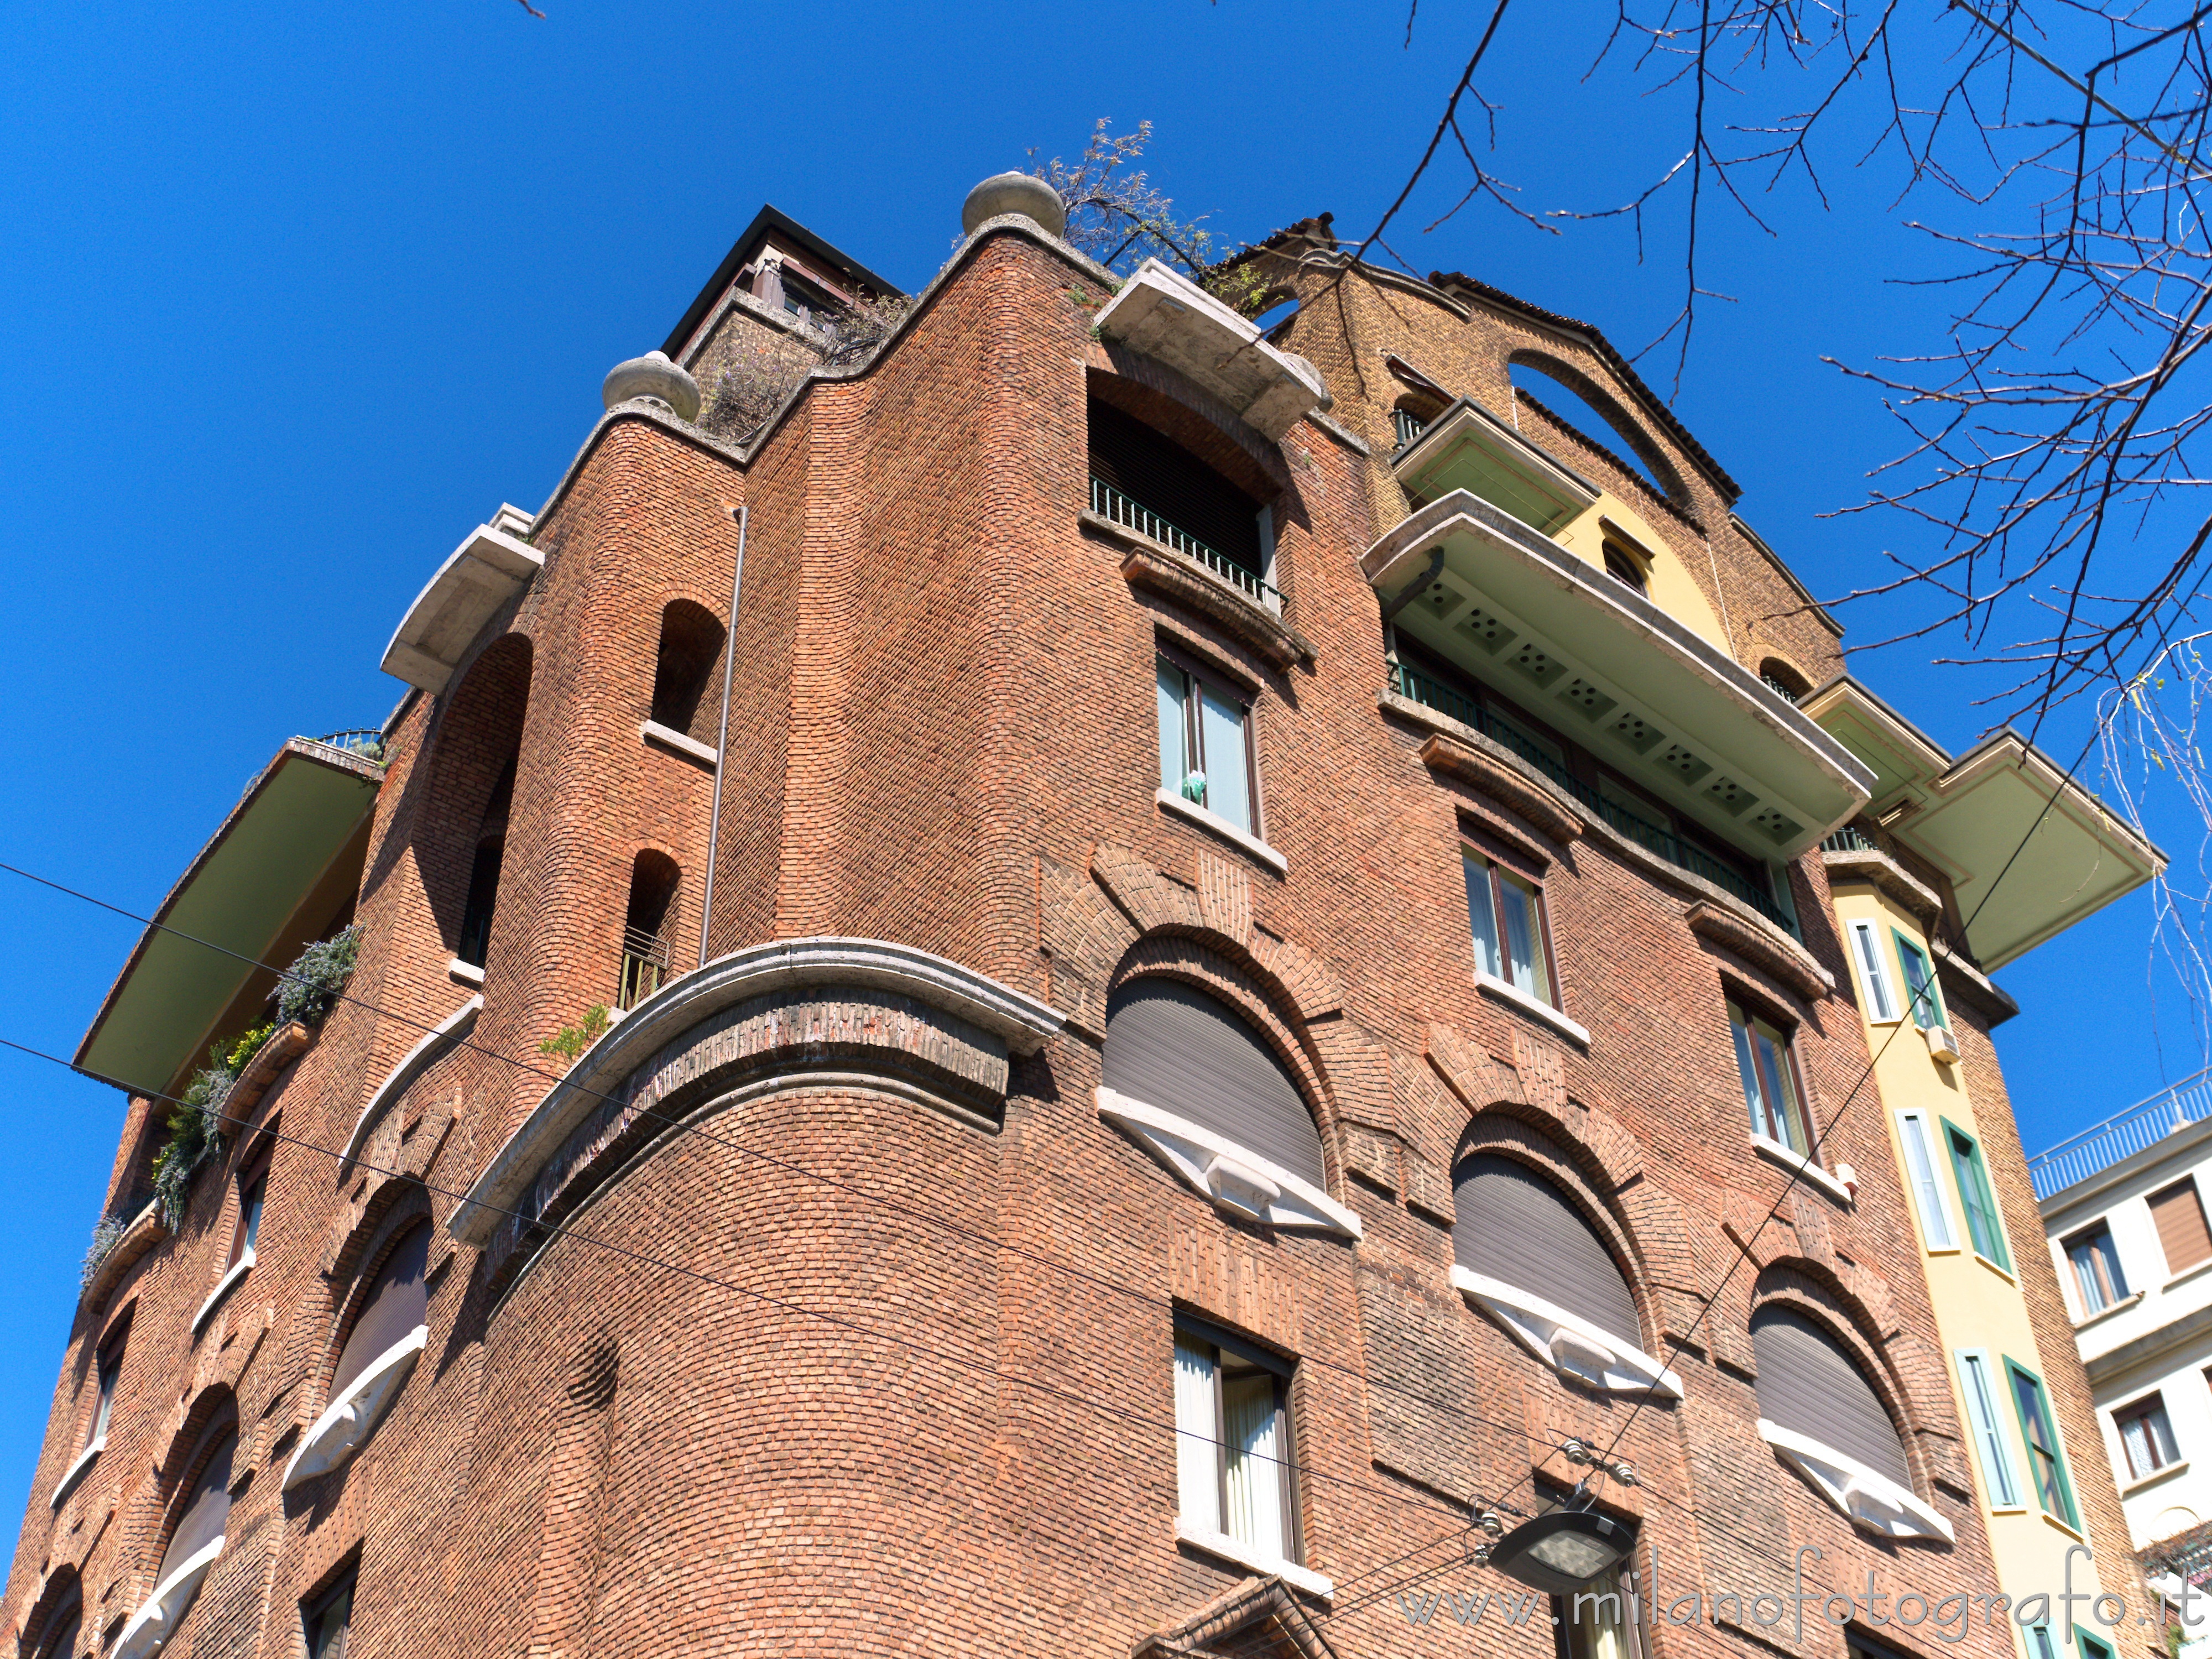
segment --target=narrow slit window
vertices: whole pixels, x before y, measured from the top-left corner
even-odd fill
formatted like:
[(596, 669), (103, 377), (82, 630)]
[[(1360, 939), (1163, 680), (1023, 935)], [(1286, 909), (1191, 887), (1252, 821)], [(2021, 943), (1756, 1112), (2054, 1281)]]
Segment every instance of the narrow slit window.
[(1946, 1024), (1933, 972), (1927, 953), (1899, 933), (1894, 939), (1904, 972), (1911, 1012), (1916, 1024), (1923, 1030)]
[(96, 1364), (97, 1401), (86, 1443), (89, 1446), (104, 1443), (112, 1415), (128, 1332), (112, 1339), (100, 1351)]
[(1914, 1200), (1927, 1248), (1932, 1250), (1956, 1249), (1957, 1243), (1937, 1180), (1928, 1121), (1922, 1112), (1909, 1110), (1899, 1113), (1899, 1134)]
[(302, 1612), (307, 1659), (343, 1659), (347, 1650), (356, 1585), (355, 1576), (349, 1572), (341, 1583), (313, 1602)]
[(1163, 789), (1201, 807), (1246, 835), (1257, 835), (1250, 707), (1228, 690), (1163, 656), (1156, 664), (1157, 703)]
[(1475, 961), (1480, 975), (1504, 983), (1547, 1006), (1556, 1006), (1540, 888), (1479, 854), (1463, 848), (1462, 862)]
[(1896, 1021), (1901, 1016), (1896, 994), (1887, 974), (1875, 925), (1869, 921), (1855, 921), (1850, 924), (1854, 957), (1867, 994), (1869, 1018), (1877, 1024)]
[(2007, 1360), (2015, 1406), (2028, 1455), (2030, 1470), (2038, 1500), (2045, 1512), (2078, 1530), (2079, 1522), (2051, 1410), (2041, 1380), (2016, 1362)]
[(1732, 1003), (1728, 1006), (1741, 1078), (1753, 1134), (1778, 1144), (1802, 1158), (1811, 1158), (1814, 1148), (1798, 1086), (1790, 1037), (1773, 1024)]
[(1177, 1325), (1175, 1338), (1178, 1495), (1184, 1529), (1225, 1536), (1263, 1558), (1294, 1562), (1298, 1559), (1292, 1443), (1288, 1408), (1289, 1376), (1281, 1363), (1214, 1333)]
[(1972, 1135), (1946, 1121), (1943, 1126), (1955, 1177), (1966, 1218), (1972, 1246), (1977, 1254), (2008, 1273), (2011, 1269), (2009, 1255), (1979, 1144)]
[(252, 1258), (255, 1252), (266, 1188), (268, 1162), (264, 1157), (239, 1182), (240, 1206), (228, 1263), (231, 1267)]

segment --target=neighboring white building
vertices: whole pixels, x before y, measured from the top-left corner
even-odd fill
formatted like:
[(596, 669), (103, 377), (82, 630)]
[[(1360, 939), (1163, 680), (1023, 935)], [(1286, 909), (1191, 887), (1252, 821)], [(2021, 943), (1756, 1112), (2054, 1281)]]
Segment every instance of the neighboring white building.
[(2212, 1234), (2205, 1206), (2212, 1194), (2212, 1080), (2202, 1073), (2030, 1161), (2039, 1206), (2075, 1326), (2076, 1340), (2134, 1544), (2138, 1549), (2212, 1521)]

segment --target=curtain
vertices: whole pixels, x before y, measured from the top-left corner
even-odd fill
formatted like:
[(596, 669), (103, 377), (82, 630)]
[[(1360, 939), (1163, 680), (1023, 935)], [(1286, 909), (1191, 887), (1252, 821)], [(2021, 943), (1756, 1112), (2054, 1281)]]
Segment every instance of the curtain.
[(1286, 1452), (1279, 1431), (1275, 1377), (1259, 1371), (1224, 1380), (1222, 1393), (1226, 1420), (1228, 1534), (1267, 1556), (1286, 1559), (1289, 1553), (1283, 1498), (1285, 1487), (1283, 1459)]
[(1245, 709), (1201, 685), (1201, 749), (1206, 778), (1205, 805), (1218, 817), (1248, 833), (1253, 832), (1246, 747)]
[(1215, 1354), (1212, 1346), (1177, 1335), (1176, 1345), (1176, 1397), (1179, 1511), (1183, 1522), (1193, 1528), (1221, 1532), (1219, 1484), (1220, 1454), (1215, 1404)]

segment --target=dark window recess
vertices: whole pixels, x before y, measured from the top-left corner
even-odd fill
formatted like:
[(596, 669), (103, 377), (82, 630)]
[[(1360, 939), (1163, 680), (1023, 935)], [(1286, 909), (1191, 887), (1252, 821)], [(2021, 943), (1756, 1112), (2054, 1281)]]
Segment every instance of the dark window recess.
[(1478, 1153), (1463, 1159), (1454, 1171), (1454, 1256), (1457, 1264), (1533, 1294), (1640, 1348), (1640, 1324), (1632, 1291), (1610, 1253), (1583, 1218), (1556, 1187), (1519, 1163), (1495, 1154)]
[(484, 967), (503, 855), (503, 840), (495, 838), (480, 844), (475, 854), (457, 952), (459, 960), (478, 968)]
[(128, 1334), (127, 1330), (111, 1339), (98, 1356), (96, 1375), (98, 1394), (94, 1413), (86, 1441), (87, 1446), (103, 1442), (110, 1422)]
[(654, 723), (692, 736), (691, 727), (721, 653), (724, 629), (706, 609), (688, 600), (678, 600), (666, 607), (662, 618), (650, 715)]
[(1103, 1067), (1104, 1086), (1205, 1127), (1319, 1188), (1326, 1187), (1322, 1150), (1316, 1127), (1296, 1086), (1279, 1060), (1243, 1020), (1216, 1000), (1176, 982), (1146, 977), (1117, 992), (1109, 1001)]
[(225, 1534), (230, 1503), (229, 1486), (238, 1438), (234, 1425), (226, 1425), (215, 1438), (211, 1449), (200, 1459), (187, 1498), (180, 1510), (155, 1577), (156, 1585), (166, 1581), (178, 1566)]
[(1614, 578), (1640, 593), (1648, 592), (1648, 578), (1640, 562), (1633, 555), (1613, 542), (1603, 543), (1603, 554), (1606, 568)]
[(680, 878), (680, 868), (666, 855), (651, 848), (639, 854), (634, 862), (620, 967), (617, 1006), (626, 1011), (656, 993), (666, 977), (670, 959), (669, 935)]
[(386, 1256), (370, 1286), (342, 1351), (328, 1393), (333, 1399), (375, 1360), (427, 1321), (426, 1267), (432, 1230), (426, 1224), (416, 1227)]
[(241, 1179), (240, 1207), (228, 1265), (234, 1267), (256, 1249), (266, 1188), (267, 1166), (265, 1161)]
[(73, 1596), (70, 1604), (48, 1621), (49, 1629), (37, 1647), (32, 1650), (40, 1659), (76, 1659), (82, 1626), (82, 1598)]
[(349, 1572), (340, 1583), (306, 1607), (303, 1618), (307, 1659), (344, 1659), (350, 1625), (351, 1607), (355, 1592), (355, 1577)]
[(1092, 476), (1256, 577), (1266, 575), (1258, 520), (1259, 504), (1225, 478), (1147, 424), (1095, 399), (1089, 404), (1089, 458)]
[(1912, 1480), (1902, 1442), (1877, 1393), (1842, 1345), (1808, 1318), (1782, 1307), (1768, 1306), (1753, 1315), (1752, 1330), (1757, 1368), (1756, 1395), (1760, 1415), (1783, 1428), (1814, 1438), (1910, 1490)]

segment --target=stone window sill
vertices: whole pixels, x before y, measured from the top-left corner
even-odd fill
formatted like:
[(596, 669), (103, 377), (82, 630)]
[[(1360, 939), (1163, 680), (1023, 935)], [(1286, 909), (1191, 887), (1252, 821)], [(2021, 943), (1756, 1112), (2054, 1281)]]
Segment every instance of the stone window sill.
[(1200, 1196), (1235, 1215), (1279, 1227), (1325, 1231), (1358, 1240), (1364, 1234), (1359, 1216), (1304, 1179), (1197, 1124), (1139, 1100), (1102, 1086), (1097, 1091), (1098, 1112), (1132, 1134), (1171, 1174)]
[(200, 1583), (222, 1553), (227, 1539), (219, 1536), (181, 1563), (148, 1598), (130, 1620), (114, 1649), (113, 1659), (148, 1659), (165, 1645), (190, 1606)]
[(1163, 787), (1156, 791), (1156, 801), (1164, 809), (1219, 836), (1279, 874), (1287, 874), (1287, 860), (1273, 848), (1205, 808)]
[(1505, 981), (1477, 969), (1475, 975), (1476, 987), (1483, 993), (1504, 1002), (1570, 1038), (1588, 1050), (1592, 1038), (1588, 1030), (1555, 1008)]
[(1855, 1202), (1850, 1188), (1820, 1166), (1777, 1140), (1754, 1133), (1749, 1137), (1752, 1146), (1760, 1155), (1791, 1170), (1847, 1206)]
[(2154, 1470), (2150, 1474), (2130, 1480), (2119, 1487), (2119, 1495), (2124, 1499), (2185, 1473), (2190, 1468), (2189, 1460), (2184, 1459)]
[(1858, 1526), (1889, 1537), (1939, 1537), (1955, 1543), (1955, 1532), (1951, 1523), (1909, 1490), (1822, 1443), (1761, 1418), (1757, 1425), (1759, 1434), (1832, 1504)]
[(648, 720), (641, 726), (641, 739), (650, 745), (656, 745), (687, 758), (697, 761), (711, 768), (719, 765), (719, 750), (672, 728)]
[(1291, 1561), (1265, 1554), (1226, 1534), (1195, 1526), (1179, 1517), (1176, 1527), (1176, 1540), (1264, 1576), (1276, 1577), (1295, 1588), (1325, 1600), (1334, 1597), (1334, 1584), (1329, 1577)]
[(2113, 1317), (2141, 1303), (2145, 1293), (2138, 1291), (2095, 1312), (2086, 1316), (2074, 1323), (2073, 1328), (2077, 1332), (2087, 1329)]
[(49, 1509), (56, 1510), (82, 1480), (102, 1452), (106, 1444), (104, 1436), (88, 1444), (60, 1478), (49, 1499)]
[(2160, 1287), (2162, 1295), (2212, 1269), (2212, 1257), (2194, 1264), (2169, 1277)]
[(250, 1249), (224, 1274), (195, 1313), (190, 1328), (195, 1339), (202, 1333), (216, 1311), (231, 1293), (246, 1277), (255, 1263), (255, 1252)]
[(470, 997), (454, 1012), (423, 1035), (392, 1070), (362, 1110), (341, 1160), (342, 1171), (361, 1156), (374, 1129), (393, 1104), (429, 1068), (468, 1036), (483, 1005), (481, 994)]
[(450, 978), (455, 981), (480, 990), (484, 983), (485, 975), (482, 967), (466, 963), (457, 957), (449, 961), (447, 971)]
[(1449, 1273), (1450, 1283), (1465, 1298), (1479, 1304), (1506, 1326), (1507, 1331), (1566, 1380), (1610, 1393), (1647, 1393), (1677, 1400), (1685, 1396), (1679, 1377), (1658, 1361), (1627, 1342), (1528, 1292), (1455, 1264)]
[(328, 1472), (342, 1464), (371, 1436), (383, 1416), (387, 1413), (427, 1346), (428, 1326), (418, 1326), (373, 1361), (322, 1413), (301, 1443), (285, 1472), (282, 1489), (288, 1492), (301, 1482)]

